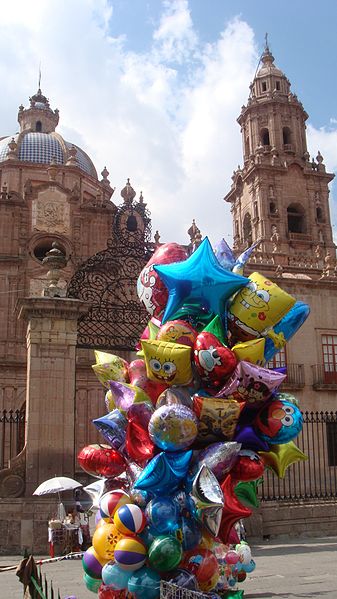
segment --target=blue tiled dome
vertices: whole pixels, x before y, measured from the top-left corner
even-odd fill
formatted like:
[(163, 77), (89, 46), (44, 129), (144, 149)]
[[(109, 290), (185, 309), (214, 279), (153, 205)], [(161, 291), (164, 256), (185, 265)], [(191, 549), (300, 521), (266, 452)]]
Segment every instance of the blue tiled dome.
[(8, 146), (13, 136), (18, 145), (17, 153), (18, 159), (24, 162), (31, 162), (41, 164), (49, 164), (53, 160), (59, 164), (66, 164), (68, 157), (68, 152), (73, 146), (77, 149), (75, 158), (80, 169), (93, 177), (97, 178), (96, 170), (92, 162), (85, 152), (76, 145), (61, 139), (59, 135), (53, 133), (29, 132), (20, 136), (18, 135), (6, 137), (0, 140), (0, 163), (7, 159)]

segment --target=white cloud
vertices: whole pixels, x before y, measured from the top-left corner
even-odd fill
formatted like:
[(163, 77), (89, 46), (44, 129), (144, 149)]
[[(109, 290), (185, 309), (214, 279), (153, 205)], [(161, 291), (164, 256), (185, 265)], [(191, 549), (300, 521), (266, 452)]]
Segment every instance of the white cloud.
[(197, 36), (193, 26), (187, 0), (164, 0), (163, 4), (164, 8), (159, 27), (153, 34), (153, 38), (157, 43), (156, 47), (159, 55), (162, 59), (180, 63), (184, 60), (189, 59), (192, 51), (196, 48), (197, 42)]
[(230, 187), (232, 172), (242, 158), (240, 129), (236, 122), (242, 104), (246, 101), (257, 60), (252, 29), (239, 18), (225, 25), (218, 40), (210, 44), (201, 44), (192, 20), (187, 0), (164, 1), (160, 22), (153, 28), (151, 46), (148, 52), (138, 53), (130, 50), (124, 31), (120, 31), (118, 37), (112, 38), (109, 29), (114, 17), (113, 3), (106, 0), (52, 0), (31, 2), (29, 16), (25, 1), (13, 0), (0, 22), (0, 78), (6, 85), (0, 99), (0, 136), (17, 131), (16, 107), (36, 90), (39, 62), (42, 61), (42, 90), (49, 96), (52, 106), (60, 109), (59, 131), (65, 138), (82, 146), (92, 158), (99, 173), (105, 164), (109, 171), (111, 184), (117, 187), (113, 200), (119, 204), (119, 193), (128, 176), (138, 194), (142, 190), (152, 216), (154, 230), (159, 229), (163, 240), (187, 241), (186, 232), (194, 217), (204, 236), (208, 234), (214, 242), (223, 236), (228, 237), (232, 230), (229, 207), (221, 200)]

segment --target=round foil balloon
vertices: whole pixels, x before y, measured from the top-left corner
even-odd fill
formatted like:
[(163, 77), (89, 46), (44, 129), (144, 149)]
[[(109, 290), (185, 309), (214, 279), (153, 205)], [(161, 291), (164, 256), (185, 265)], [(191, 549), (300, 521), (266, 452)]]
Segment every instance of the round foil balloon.
[(117, 451), (111, 448), (110, 446), (97, 444), (98, 445), (90, 445), (82, 449), (78, 455), (78, 460), (82, 469), (89, 474), (95, 476), (112, 477), (117, 476), (123, 472), (125, 468), (125, 461), (121, 454)]
[(207, 591), (214, 588), (219, 578), (219, 567), (217, 557), (209, 550), (198, 547), (185, 553), (181, 566), (196, 576), (200, 589)]
[(303, 418), (301, 412), (298, 407), (287, 401), (275, 400), (270, 402), (260, 410), (254, 422), (254, 425), (260, 437), (270, 444), (278, 444), (287, 443), (297, 436), (302, 429), (303, 423)]
[(155, 411), (150, 420), (148, 429), (150, 437), (157, 447), (167, 451), (176, 451), (184, 449), (190, 446), (196, 438), (198, 431), (198, 421), (194, 413), (188, 408), (182, 405), (170, 405), (168, 406), (163, 406)]

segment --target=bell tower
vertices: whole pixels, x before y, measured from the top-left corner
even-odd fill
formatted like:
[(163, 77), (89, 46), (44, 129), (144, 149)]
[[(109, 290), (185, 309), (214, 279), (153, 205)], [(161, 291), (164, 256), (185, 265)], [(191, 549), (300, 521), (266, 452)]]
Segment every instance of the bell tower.
[(242, 106), (238, 121), (241, 128), (243, 148), (243, 165), (233, 172), (231, 189), (224, 199), (231, 204), (234, 232), (234, 249), (240, 251), (260, 238), (260, 262), (264, 256), (269, 265), (275, 264), (287, 269), (298, 271), (320, 268), (319, 262), (327, 255), (335, 258), (335, 247), (333, 242), (328, 199), (329, 195), (328, 183), (332, 181), (334, 174), (327, 173), (320, 151), (312, 161), (307, 150), (306, 131), (306, 122), (308, 115), (295, 94), (291, 92), (289, 80), (274, 63), (267, 41), (256, 74), (251, 85), (247, 105)]

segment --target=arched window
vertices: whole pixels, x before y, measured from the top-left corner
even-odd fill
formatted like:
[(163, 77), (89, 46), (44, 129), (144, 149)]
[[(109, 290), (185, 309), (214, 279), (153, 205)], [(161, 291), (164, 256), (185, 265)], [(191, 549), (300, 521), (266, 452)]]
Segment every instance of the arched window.
[(249, 135), (245, 140), (245, 155), (247, 158), (250, 154), (250, 146)]
[(291, 131), (289, 127), (283, 127), (283, 144), (286, 145), (290, 145), (291, 143)]
[(270, 202), (269, 205), (269, 210), (270, 214), (277, 214), (277, 207), (275, 202)]
[(303, 207), (299, 204), (292, 204), (288, 206), (287, 210), (288, 232), (291, 233), (298, 233), (303, 234), (306, 232), (305, 223), (304, 212)]
[(41, 121), (37, 121), (36, 124), (36, 132), (42, 132), (42, 125)]
[(322, 208), (318, 206), (317, 208), (316, 206), (316, 215), (317, 221), (321, 223), (324, 222), (324, 216)]
[(247, 214), (244, 216), (243, 225), (243, 236), (244, 240), (247, 244), (249, 247), (252, 243), (252, 230), (251, 217), (249, 213), (245, 213)]
[(239, 235), (239, 224), (238, 220), (235, 220), (235, 237), (238, 237)]
[(261, 131), (260, 136), (261, 144), (264, 146), (268, 146), (270, 145), (270, 141), (269, 132), (268, 128), (263, 128)]

